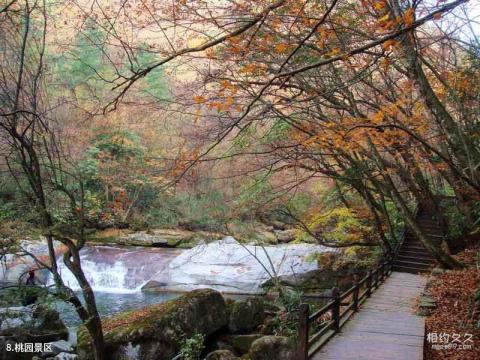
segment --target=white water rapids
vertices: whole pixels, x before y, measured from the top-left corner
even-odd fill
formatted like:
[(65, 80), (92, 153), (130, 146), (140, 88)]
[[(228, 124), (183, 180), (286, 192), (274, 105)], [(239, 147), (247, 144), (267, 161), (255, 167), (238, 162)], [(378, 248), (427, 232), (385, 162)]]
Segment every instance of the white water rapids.
[[(81, 254), (81, 262), (82, 268), (86, 277), (94, 291), (100, 292), (121, 293), (134, 293), (139, 291), (156, 273), (164, 271), (172, 259), (178, 255), (181, 251), (172, 249), (142, 248), (126, 248), (106, 246), (95, 246), (82, 249)], [(59, 272), (66, 285), (75, 290), (81, 290), (74, 276), (63, 263), (63, 260), (59, 259)], [(48, 283), (53, 284), (53, 279), (50, 278)]]
[[(94, 291), (113, 293), (134, 293), (146, 288), (164, 291), (187, 291), (199, 288), (211, 288), (228, 293), (244, 294), (261, 292), (261, 285), (273, 275), (296, 275), (317, 269), (317, 262), (310, 260), (313, 253), (326, 250), (318, 245), (298, 244), (260, 247), (240, 245), (235, 239), (228, 237), (223, 240), (212, 242), (206, 245), (200, 245), (188, 250), (157, 248), (142, 248), (99, 246), (87, 247), (81, 251), (82, 268)], [(79, 290), (79, 286), (73, 275), (59, 260), (61, 275), (66, 284), (75, 290)]]

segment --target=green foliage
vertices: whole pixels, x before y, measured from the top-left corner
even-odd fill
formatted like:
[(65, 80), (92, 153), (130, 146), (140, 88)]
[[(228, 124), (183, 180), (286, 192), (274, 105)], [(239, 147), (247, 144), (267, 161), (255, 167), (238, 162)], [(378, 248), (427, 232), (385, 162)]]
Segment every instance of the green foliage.
[(99, 197), (96, 193), (86, 189), (84, 199), (84, 204), (86, 215), (87, 216), (92, 218), (97, 217), (100, 215), (103, 210), (103, 203)]
[(180, 354), (181, 354), (183, 360), (200, 360), (202, 351), (205, 347), (204, 343), (205, 337), (203, 334), (196, 333), (189, 338), (184, 338), (181, 344)]
[(182, 217), (178, 209), (178, 202), (176, 198), (159, 194), (155, 199), (156, 201), (151, 202), (144, 209), (143, 213), (134, 218), (135, 225), (140, 228), (144, 227), (151, 228), (169, 228), (177, 226)]
[(302, 302), (302, 292), (295, 289), (290, 289), (280, 286), (278, 289), (279, 295), (275, 303), (281, 308), (280, 312), (276, 314), (273, 324), (273, 334), (280, 336), (295, 337), (298, 329), (298, 316), (300, 305)]
[(106, 36), (101, 27), (97, 26), (91, 21), (88, 20), (83, 31), (78, 32), (73, 42), (71, 52), (55, 59), (54, 63), (57, 68), (55, 74), (61, 77), (60, 82), (70, 89), (74, 90), (77, 100), (87, 100), (101, 96), (101, 93), (108, 90), (108, 83), (103, 80), (108, 79), (113, 75), (111, 63), (110, 65), (104, 51)]
[(4, 201), (0, 199), (0, 221), (10, 220), (15, 218), (16, 214), (15, 208), (15, 204), (12, 202), (4, 202)]
[(262, 143), (267, 144), (277, 141), (281, 139), (286, 136), (291, 129), (293, 127), (288, 123), (278, 118), (270, 128), (268, 132), (262, 137)]
[(405, 227), (405, 223), (402, 216), (393, 202), (387, 201), (385, 205), (389, 218), (393, 228), (393, 235), (389, 232), (386, 234), (388, 239), (389, 239), (390, 243), (393, 243), (400, 240), (403, 234)]
[(142, 212), (137, 214), (134, 220), (135, 224), (139, 227), (156, 228), (168, 228), (180, 226), (186, 229), (192, 230), (218, 231), (223, 230), (228, 210), (224, 196), (221, 192), (213, 188), (211, 183), (206, 182), (199, 185), (194, 193), (186, 192), (179, 192), (175, 195), (167, 193), (161, 193), (147, 186), (143, 188), (142, 195), (137, 202), (137, 208)]
[[(170, 98), (170, 94), (164, 71), (162, 67), (157, 67), (150, 72), (147, 77), (142, 80), (143, 87), (142, 92), (151, 96), (155, 97), (157, 101), (160, 100), (167, 100)], [(137, 59), (140, 68), (144, 68), (153, 64), (158, 60), (155, 55), (143, 49), (138, 52)]]
[(242, 150), (247, 148), (252, 145), (252, 138), (256, 132), (255, 125), (252, 125), (248, 127), (243, 129), (234, 139), (232, 143), (231, 153), (235, 153)]
[(452, 202), (448, 201), (441, 201), (441, 207), (443, 210), (443, 214), (447, 220), (448, 226), (449, 236), (454, 239), (464, 235), (467, 230), (467, 219)]
[(345, 243), (357, 241), (361, 240), (364, 236), (366, 234), (372, 233), (373, 230), (371, 226), (365, 224), (358, 218), (353, 210), (346, 207), (338, 207), (315, 215), (309, 224), (309, 227), (314, 231), (320, 232), (322, 237), (323, 238), (330, 242)]
[(36, 299), (35, 302), (40, 303), (47, 304), (51, 303), (52, 299), (47, 289), (39, 286), (26, 286), (22, 285), (17, 287), (8, 287), (0, 290), (0, 307), (9, 307), (13, 306), (26, 305), (27, 300)]
[[(311, 207), (312, 203), (312, 198), (309, 194), (303, 193), (298, 193), (290, 199), (289, 198), (288, 202), (285, 204), (289, 211), (296, 215), (300, 216), (304, 215), (308, 212)], [(289, 219), (285, 219), (286, 223)]]
[(178, 200), (178, 211), (181, 215), (180, 224), (191, 230), (204, 230), (215, 231), (220, 229), (223, 224), (223, 219), (227, 210), (225, 203), (224, 197), (222, 193), (213, 189), (209, 191), (193, 195), (186, 193), (179, 194), (177, 198)]
[(98, 177), (98, 160), (97, 160), (100, 150), (96, 147), (92, 147), (87, 149), (85, 158), (81, 160), (78, 164), (78, 169), (85, 179), (94, 179)]
[(252, 210), (256, 209), (261, 206), (270, 202), (275, 197), (272, 193), (272, 187), (269, 181), (271, 174), (266, 171), (257, 173), (255, 177), (250, 180), (245, 182), (242, 186), (240, 190), (240, 195), (236, 198), (235, 203), (235, 207), (245, 210), (249, 209)]
[(475, 201), (472, 206), (472, 215), (473, 219), (472, 230), (471, 228), (472, 233), (478, 233), (480, 230), (480, 201)]
[(132, 131), (123, 129), (98, 135), (93, 146), (98, 149), (97, 156), (101, 153), (107, 154), (116, 160), (127, 159), (141, 159), (144, 153), (144, 149), (141, 145), (139, 136)]

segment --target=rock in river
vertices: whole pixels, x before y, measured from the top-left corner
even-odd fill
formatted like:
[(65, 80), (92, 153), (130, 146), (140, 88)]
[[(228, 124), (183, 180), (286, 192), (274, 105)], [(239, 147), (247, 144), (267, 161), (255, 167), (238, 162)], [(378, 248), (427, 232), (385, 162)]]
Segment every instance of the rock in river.
[(38, 342), (47, 342), (68, 338), (68, 330), (60, 318), (57, 311), (41, 304), (37, 305), (31, 305), (23, 307), (0, 308), (0, 335), (23, 342), (31, 342), (34, 340)]
[[(189, 337), (197, 333), (207, 336), (212, 334), (226, 325), (228, 321), (225, 302), (220, 293), (209, 289), (203, 289), (190, 292), (174, 300), (121, 314), (103, 321), (107, 352), (111, 355), (112, 360), (121, 359), (127, 349), (135, 349), (139, 360), (169, 360), (177, 354), (183, 337)], [(92, 351), (90, 343), (90, 338), (85, 328), (79, 328), (77, 349), (80, 359), (92, 359)]]
[(325, 247), (308, 244), (290, 244), (278, 246), (258, 246), (241, 244), (231, 237), (227, 237), (223, 240), (213, 242), (204, 245), (200, 245), (185, 251), (170, 262), (168, 271), (157, 273), (143, 288), (150, 289), (174, 291), (186, 291), (196, 288), (211, 288), (228, 293), (261, 293), (261, 285), (269, 279), (275, 273), (279, 276), (305, 273), (318, 268), (316, 261), (309, 260), (309, 256), (317, 252), (325, 251)]

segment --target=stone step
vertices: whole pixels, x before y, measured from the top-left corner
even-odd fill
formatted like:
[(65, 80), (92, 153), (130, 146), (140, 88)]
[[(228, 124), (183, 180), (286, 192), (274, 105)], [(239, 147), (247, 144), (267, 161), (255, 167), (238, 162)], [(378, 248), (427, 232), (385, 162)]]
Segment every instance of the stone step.
[(430, 216), (422, 216), (418, 217), (417, 215), (416, 220), (419, 224), (421, 222), (428, 223), (437, 224), (436, 220), (434, 219)]
[(398, 254), (398, 256), (413, 257), (419, 257), (435, 261), (435, 258), (428, 252), (423, 252), (411, 251), (402, 249)]
[(444, 234), (440, 231), (435, 231), (431, 229), (422, 229), (423, 233), (427, 235), (440, 236), (442, 236), (443, 238)]
[(438, 223), (434, 220), (430, 219), (416, 219), (417, 224), (428, 225), (434, 227), (438, 227)]
[(421, 252), (428, 252), (428, 250), (423, 245), (412, 245), (406, 244), (400, 248), (403, 250), (404, 248), (405, 250)]
[(437, 239), (442, 239), (445, 237), (441, 234), (435, 234), (427, 233), (425, 234), (428, 238)]
[(403, 272), (416, 274), (428, 272), (427, 271), (426, 269), (413, 267), (405, 266), (394, 265), (393, 267), (393, 271)]
[(430, 268), (432, 264), (426, 263), (422, 263), (414, 261), (408, 261), (398, 260), (398, 259), (394, 261), (394, 266), (409, 267), (411, 267), (426, 270)]
[(399, 254), (396, 259), (397, 260), (403, 262), (411, 262), (424, 264), (429, 265), (431, 265), (435, 263), (434, 259), (421, 256), (413, 256), (401, 255)]
[(416, 239), (406, 239), (403, 244), (404, 245), (416, 245), (423, 246), (423, 243), (420, 241)]

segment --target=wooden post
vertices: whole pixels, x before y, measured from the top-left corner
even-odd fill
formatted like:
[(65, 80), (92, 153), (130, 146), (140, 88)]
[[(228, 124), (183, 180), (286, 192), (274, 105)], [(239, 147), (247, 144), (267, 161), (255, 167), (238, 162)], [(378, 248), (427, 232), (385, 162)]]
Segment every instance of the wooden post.
[(373, 274), (373, 287), (376, 288), (378, 287), (378, 277), (379, 267), (377, 266), (374, 271)]
[(395, 259), (394, 256), (391, 256), (389, 260), (389, 272), (391, 273), (393, 272), (393, 268), (394, 260)]
[(340, 302), (341, 304), (340, 297), (340, 292), (338, 288), (335, 286), (332, 290), (333, 303), (332, 306), (332, 321), (333, 319), (332, 329), (336, 332), (338, 332), (340, 328)]
[(354, 290), (353, 291), (353, 310), (355, 313), (358, 309), (359, 288), (359, 278), (358, 274), (354, 274), (353, 279)]
[(297, 344), (297, 349), (296, 360), (307, 360), (308, 356), (308, 352), (309, 322), (309, 304), (301, 303), (299, 310), (299, 324)]
[(366, 297), (370, 297), (371, 293), (372, 281), (372, 270), (368, 270), (368, 273), (366, 281)]
[(385, 263), (382, 261), (380, 265), (379, 271), (380, 279), (380, 283), (383, 282), (384, 279)]

